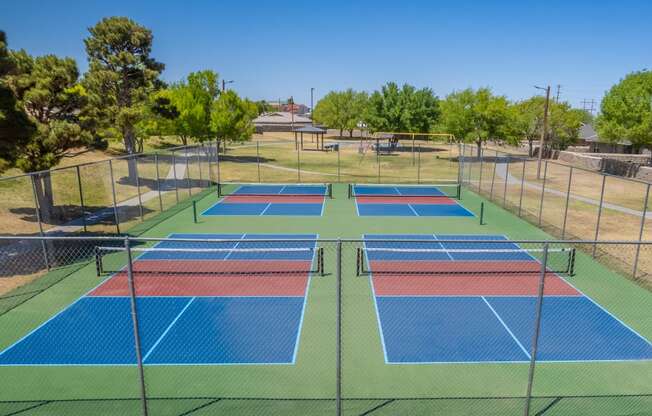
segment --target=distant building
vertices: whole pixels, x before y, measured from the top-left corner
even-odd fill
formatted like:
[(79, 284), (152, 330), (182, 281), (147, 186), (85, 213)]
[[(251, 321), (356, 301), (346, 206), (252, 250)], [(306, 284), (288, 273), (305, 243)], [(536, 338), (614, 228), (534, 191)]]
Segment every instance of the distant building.
[(264, 113), (253, 120), (254, 125), (257, 133), (268, 132), (290, 132), (299, 127), (307, 126), (312, 124), (312, 120), (309, 118), (295, 113), (280, 111), (274, 111), (276, 112)]
[(589, 147), (589, 151), (593, 153), (612, 153), (631, 154), (633, 151), (633, 147), (631, 142), (627, 140), (621, 140), (617, 142), (614, 142), (601, 139), (591, 124), (582, 124), (580, 131), (580, 144)]
[(304, 115), (310, 112), (310, 108), (303, 104), (293, 104), (277, 102), (270, 101), (266, 103), (276, 111), (283, 112), (292, 112), (299, 115)]

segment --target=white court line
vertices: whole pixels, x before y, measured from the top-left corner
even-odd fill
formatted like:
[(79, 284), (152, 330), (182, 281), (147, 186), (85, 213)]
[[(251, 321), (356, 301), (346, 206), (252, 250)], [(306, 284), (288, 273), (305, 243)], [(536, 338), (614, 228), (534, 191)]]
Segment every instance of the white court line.
[(524, 347), (514, 334), (506, 324), (495, 310), (486, 299), (483, 295), (481, 298), (484, 302), (489, 308), (501, 324), (509, 334), (523, 352), (527, 355), (528, 359), (531, 359), (531, 355)]
[(174, 325), (188, 308), (192, 304), (196, 298), (192, 297), (184, 307), (177, 315), (168, 326), (161, 335), (152, 346), (142, 359), (143, 364), (150, 355), (168, 333)]

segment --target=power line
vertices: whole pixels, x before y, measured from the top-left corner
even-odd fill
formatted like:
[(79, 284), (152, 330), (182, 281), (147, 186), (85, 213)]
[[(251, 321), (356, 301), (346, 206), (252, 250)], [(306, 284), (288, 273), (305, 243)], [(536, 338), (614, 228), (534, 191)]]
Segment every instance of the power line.
[(587, 112), (588, 112), (593, 115), (596, 105), (596, 100), (594, 99), (585, 99), (581, 101), (582, 109)]

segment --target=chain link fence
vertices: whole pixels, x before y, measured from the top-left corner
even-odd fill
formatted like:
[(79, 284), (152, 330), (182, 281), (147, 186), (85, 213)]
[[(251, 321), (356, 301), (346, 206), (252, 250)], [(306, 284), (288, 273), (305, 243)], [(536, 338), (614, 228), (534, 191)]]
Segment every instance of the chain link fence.
[(21, 278), (22, 287), (0, 302), (0, 414), (132, 414), (165, 415), (204, 414), (365, 415), (369, 414), (622, 415), (647, 414), (652, 404), (652, 292), (625, 277), (611, 256), (592, 256), (592, 250), (652, 257), (652, 242), (464, 240), (415, 236), (396, 241), (368, 235), (364, 240), (316, 240), (295, 235), (292, 239), (224, 238), (219, 240), (97, 237), (30, 238), (48, 249), (48, 265), (37, 250), (3, 258), (4, 283)]
[[(515, 155), (484, 148), (479, 158), (476, 147), (462, 144), (461, 177), (467, 187), (496, 204), (531, 222), (557, 238), (572, 240), (591, 238), (595, 240), (649, 240), (652, 235), (652, 202), (649, 183), (600, 173), (550, 160), (544, 159), (539, 168), (539, 161), (522, 155)], [(652, 271), (650, 262), (637, 251), (618, 251), (611, 245), (601, 249), (591, 247), (590, 252), (593, 257), (609, 257), (610, 264), (619, 264), (619, 270), (645, 285), (652, 285), (651, 275)]]

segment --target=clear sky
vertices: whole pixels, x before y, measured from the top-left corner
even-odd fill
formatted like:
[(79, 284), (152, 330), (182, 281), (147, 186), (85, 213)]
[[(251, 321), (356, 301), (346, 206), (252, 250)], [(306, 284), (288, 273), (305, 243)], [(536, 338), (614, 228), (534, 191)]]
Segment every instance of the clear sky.
[(255, 99), (275, 100), (293, 95), (296, 101), (309, 104), (310, 88), (315, 87), (316, 99), (332, 89), (351, 88), (370, 91), (389, 81), (430, 87), (441, 97), (456, 89), (486, 86), (515, 100), (538, 93), (532, 85), (561, 84), (561, 98), (580, 108), (584, 99), (600, 99), (608, 88), (629, 72), (652, 67), (652, 0), (615, 0), (607, 1), (561, 0), (532, 1), (526, 0), (373, 1), (337, 0), (304, 2), (292, 1), (174, 1), (100, 0), (68, 1), (1, 0), (0, 5), (0, 29), (6, 31), (11, 49), (24, 48), (36, 55), (52, 53), (76, 58), (82, 71), (87, 67), (83, 43), (88, 28), (105, 16), (126, 15), (152, 30), (155, 36), (153, 56), (167, 65), (163, 77), (167, 81), (179, 80), (192, 70), (213, 69), (225, 78), (236, 81), (230, 85), (242, 95)]

